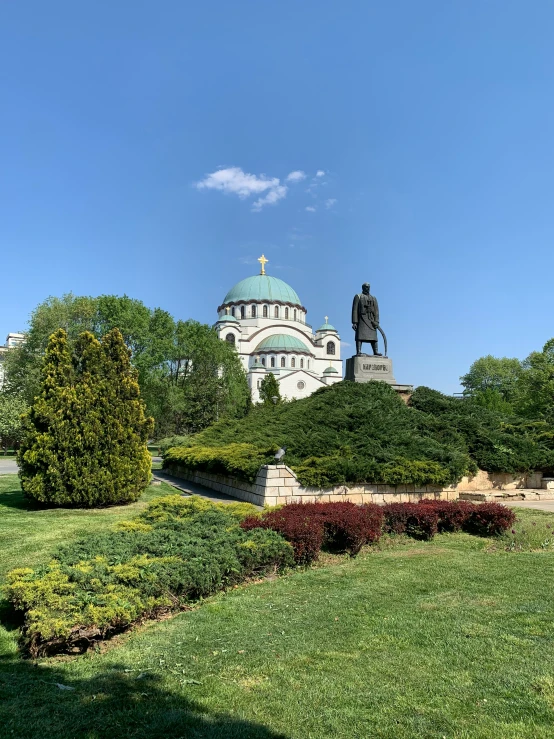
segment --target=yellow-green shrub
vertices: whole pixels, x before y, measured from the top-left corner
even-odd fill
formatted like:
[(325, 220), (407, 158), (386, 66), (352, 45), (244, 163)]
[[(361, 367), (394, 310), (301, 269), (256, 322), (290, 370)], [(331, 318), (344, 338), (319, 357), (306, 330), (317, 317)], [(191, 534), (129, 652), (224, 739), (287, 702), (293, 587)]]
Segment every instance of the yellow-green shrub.
[(154, 500), (142, 515), (105, 533), (89, 535), (59, 549), (51, 562), (37, 569), (17, 569), (8, 574), (5, 593), (15, 609), (24, 613), (23, 644), (32, 656), (62, 651), (82, 651), (95, 642), (127, 627), (141, 618), (155, 616), (161, 611), (174, 610), (250, 575), (284, 567), (293, 564), (292, 547), (274, 531), (245, 531), (238, 526), (238, 520), (255, 508), (246, 504), (215, 504), (195, 496), (185, 497), (174, 495)]
[(274, 455), (277, 450), (277, 446), (265, 447), (259, 447), (244, 443), (233, 443), (218, 447), (196, 446), (170, 448), (164, 456), (164, 468), (170, 470), (175, 466), (183, 466), (193, 470), (200, 470), (227, 475), (235, 476), (250, 482), (254, 481), (261, 466), (272, 463)]

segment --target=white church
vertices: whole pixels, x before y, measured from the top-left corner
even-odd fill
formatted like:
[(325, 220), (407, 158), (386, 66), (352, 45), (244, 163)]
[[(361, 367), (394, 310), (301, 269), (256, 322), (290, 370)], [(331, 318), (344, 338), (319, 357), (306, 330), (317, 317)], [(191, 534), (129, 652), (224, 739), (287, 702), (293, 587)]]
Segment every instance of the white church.
[(272, 372), (278, 381), (281, 397), (289, 399), (306, 397), (319, 388), (342, 380), (342, 362), (340, 356), (340, 338), (335, 328), (327, 320), (315, 332), (306, 321), (307, 312), (294, 289), (282, 280), (265, 274), (265, 264), (269, 261), (262, 255), (259, 260), (261, 264), (261, 273), (241, 280), (226, 295), (218, 310), (218, 319), (215, 326), (220, 338), (231, 343), (236, 347), (247, 374), (253, 402), (259, 402), (259, 387), (266, 372)]

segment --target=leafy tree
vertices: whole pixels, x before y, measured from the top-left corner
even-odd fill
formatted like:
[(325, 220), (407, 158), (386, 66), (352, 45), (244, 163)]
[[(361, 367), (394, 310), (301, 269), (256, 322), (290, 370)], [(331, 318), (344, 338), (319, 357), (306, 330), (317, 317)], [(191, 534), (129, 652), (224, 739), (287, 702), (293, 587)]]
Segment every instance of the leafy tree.
[(36, 307), (31, 315), (25, 343), (7, 353), (5, 362), (7, 389), (8, 393), (21, 396), (30, 405), (40, 389), (42, 360), (50, 336), (59, 329), (64, 329), (72, 344), (83, 331), (95, 332), (97, 321), (97, 300), (90, 297), (78, 297), (68, 293), (61, 298), (50, 297)]
[(521, 414), (529, 418), (543, 419), (549, 423), (554, 425), (554, 338), (544, 344), (542, 352), (533, 352), (523, 363), (524, 369), (521, 380), (521, 395), (518, 409)]
[(464, 389), (464, 395), (472, 397), (482, 406), (508, 413), (513, 410), (513, 405), (517, 402), (520, 390), (520, 381), (523, 371), (521, 362), (515, 358), (496, 358), (490, 354), (475, 361), (471, 366), (469, 372), (461, 377), (460, 381)]
[(137, 500), (149, 481), (151, 462), (146, 446), (147, 439), (153, 428), (153, 420), (145, 416), (135, 369), (131, 367), (128, 350), (119, 331), (115, 328), (99, 342), (91, 332), (84, 332), (77, 338), (72, 352), (66, 330), (60, 329), (50, 337), (44, 358), (40, 393), (23, 421), (23, 437), (18, 454), (22, 487), (27, 495), (41, 502), (59, 505), (84, 507), (126, 503)]
[(17, 446), (21, 439), (22, 433), (22, 422), (21, 417), (26, 409), (26, 405), (23, 399), (19, 396), (2, 392), (0, 395), (0, 442), (5, 455), (9, 446)]
[(275, 376), (272, 372), (267, 372), (261, 382), (259, 394), (262, 402), (266, 405), (273, 405), (274, 403), (273, 398), (276, 398), (275, 404), (280, 403), (281, 399), (279, 384)]
[(172, 434), (188, 434), (202, 430), (220, 418), (229, 417), (240, 417), (246, 414), (250, 406), (250, 394), (245, 373), (235, 348), (228, 343), (219, 339), (214, 329), (196, 321), (176, 321), (172, 347), (167, 361), (151, 376), (147, 390), (151, 398), (157, 397), (158, 404), (155, 409), (155, 417), (160, 419), (157, 428), (157, 437)]
[(32, 315), (25, 345), (9, 352), (6, 364), (8, 392), (22, 396), (30, 406), (40, 390), (42, 358), (50, 335), (60, 328), (65, 328), (71, 349), (84, 329), (89, 331), (98, 339), (116, 327), (121, 331), (126, 345), (132, 352), (131, 361), (138, 374), (139, 383), (148, 414), (155, 418), (157, 437), (201, 430), (218, 418), (244, 415), (249, 407), (250, 397), (245, 374), (235, 349), (219, 339), (212, 328), (194, 321), (175, 321), (170, 314), (160, 308), (150, 309), (140, 301), (124, 296), (77, 297), (71, 294), (58, 298), (50, 298), (39, 305)]

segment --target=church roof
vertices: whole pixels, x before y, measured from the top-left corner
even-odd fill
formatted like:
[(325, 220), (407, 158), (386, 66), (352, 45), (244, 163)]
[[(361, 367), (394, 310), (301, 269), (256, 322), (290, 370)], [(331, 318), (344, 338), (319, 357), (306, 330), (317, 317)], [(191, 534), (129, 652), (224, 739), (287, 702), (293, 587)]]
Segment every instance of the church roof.
[(217, 322), (220, 323), (224, 322), (231, 323), (238, 323), (238, 320), (233, 316), (229, 314), (227, 314), (219, 318)]
[(255, 353), (266, 352), (291, 352), (307, 354), (311, 354), (312, 353), (308, 347), (297, 337), (283, 334), (274, 334), (261, 341), (254, 351)]
[(333, 374), (338, 374), (338, 370), (335, 368), (331, 366), (325, 369), (323, 373), (324, 375)]
[(332, 325), (326, 321), (325, 323), (320, 326), (317, 330), (317, 332), (323, 332), (328, 331), (337, 332), (336, 328)]
[(301, 301), (293, 288), (283, 281), (275, 277), (264, 274), (260, 274), (243, 279), (237, 283), (226, 295), (223, 301), (224, 305), (231, 303), (256, 301), (257, 302), (277, 302), (293, 304), (302, 307)]

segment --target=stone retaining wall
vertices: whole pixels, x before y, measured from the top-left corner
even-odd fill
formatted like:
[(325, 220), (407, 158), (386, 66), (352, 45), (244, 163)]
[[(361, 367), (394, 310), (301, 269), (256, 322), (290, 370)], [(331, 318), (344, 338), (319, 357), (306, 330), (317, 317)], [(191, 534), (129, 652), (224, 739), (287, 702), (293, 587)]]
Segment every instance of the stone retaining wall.
[(243, 482), (234, 477), (192, 470), (180, 465), (172, 464), (167, 469), (168, 473), (228, 495), (260, 506), (282, 504), (293, 502), (323, 502), (348, 500), (358, 504), (371, 502), (383, 505), (392, 502), (416, 502), (424, 498), (447, 500), (457, 500), (463, 492), (495, 490), (541, 489), (542, 473), (515, 476), (506, 474), (493, 474), (480, 471), (474, 478), (463, 478), (459, 485), (447, 487), (405, 485), (396, 487), (382, 484), (341, 485), (323, 489), (302, 487), (292, 470), (287, 465), (268, 465), (261, 468), (254, 483)]

